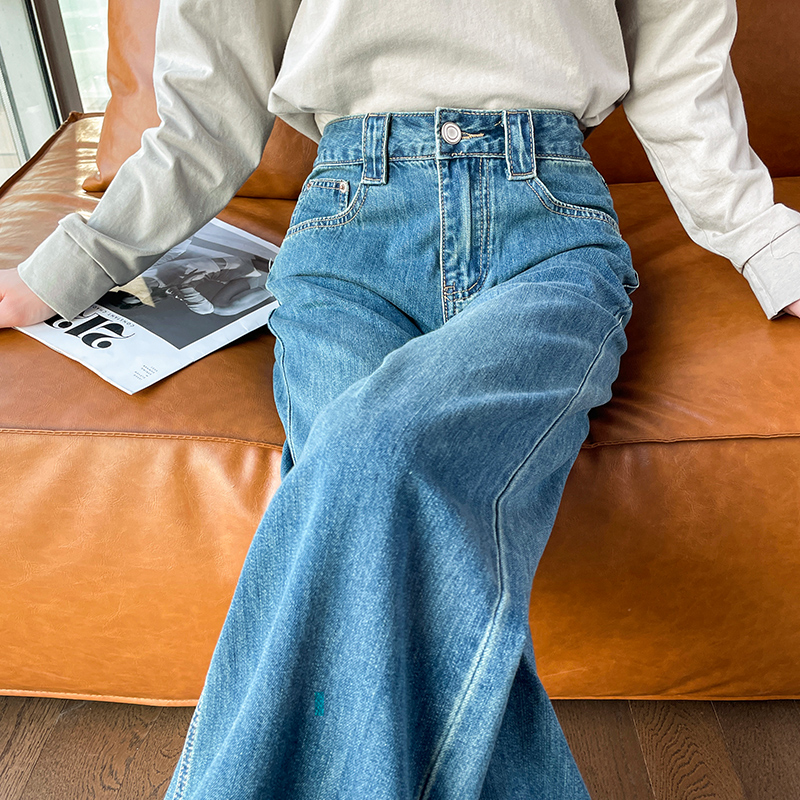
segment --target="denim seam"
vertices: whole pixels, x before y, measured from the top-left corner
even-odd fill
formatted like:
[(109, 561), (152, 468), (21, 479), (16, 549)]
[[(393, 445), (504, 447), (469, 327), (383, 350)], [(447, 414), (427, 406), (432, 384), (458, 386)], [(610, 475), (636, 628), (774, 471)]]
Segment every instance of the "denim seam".
[(175, 794), (172, 800), (182, 800), (187, 785), (193, 757), (196, 732), (200, 715), (201, 701), (198, 701), (198, 705), (195, 709), (185, 741), (185, 749), (181, 759), (180, 770), (177, 778), (176, 785)]
[(481, 671), (485, 671), (487, 662), (486, 653), (493, 636), (504, 599), (508, 605), (509, 597), (504, 597), (507, 582), (504, 568), (503, 549), (501, 545), (500, 526), (500, 502), (524, 467), (534, 455), (556, 425), (568, 412), (582, 392), (591, 372), (603, 353), (609, 338), (617, 329), (622, 327), (620, 320), (615, 318), (615, 322), (604, 337), (575, 392), (550, 425), (541, 435), (510, 477), (494, 502), (494, 517), (493, 524), (497, 556), (499, 587), (498, 596), (493, 614), (483, 638), (476, 663), (470, 674), (463, 694), (451, 716), (446, 729), (434, 748), (434, 753), (423, 783), (419, 800), (426, 800), (432, 790), (438, 769), (442, 759), (441, 754), (452, 739), (463, 709), (470, 697), (470, 693)]
[(329, 188), (344, 192), (346, 182), (338, 179), (309, 179), (306, 183), (305, 189), (314, 187), (323, 188)]
[(270, 327), (270, 332), (274, 335), (276, 340), (281, 346), (281, 353), (279, 367), (286, 395), (286, 423), (285, 427), (286, 441), (293, 461), (295, 464), (297, 460), (292, 438), (292, 401), (289, 389), (289, 383), (286, 378), (285, 361), (286, 348), (278, 332)]
[(591, 158), (587, 156), (577, 156), (565, 154), (553, 153), (545, 153), (537, 152), (536, 160), (549, 160), (558, 161), (577, 162), (581, 163), (591, 161)]
[[(382, 129), (380, 151), (380, 155), (377, 161), (377, 165), (380, 169), (382, 178), (385, 177), (385, 171), (387, 166), (385, 162), (387, 151), (388, 123), (386, 118), (386, 114), (368, 114), (364, 115), (364, 123), (362, 127), (361, 147), (364, 170), (362, 174), (362, 182), (367, 183), (371, 185), (376, 183), (373, 175), (367, 176), (366, 173), (368, 155), (371, 167), (375, 152), (375, 141), (373, 135), (374, 131), (370, 129), (368, 124), (370, 117), (384, 118)], [(368, 146), (368, 130), (370, 134)], [(386, 182), (381, 179), (378, 183)]]
[[(577, 120), (574, 114), (570, 112), (548, 109), (518, 109), (529, 111), (535, 116), (563, 116)], [(453, 110), (457, 111), (461, 114), (469, 114), (474, 116), (483, 115), (502, 114), (500, 110), (448, 109), (446, 110)], [(435, 115), (434, 111), (426, 112), (391, 112), (391, 117), (429, 117), (433, 119)], [(331, 126), (348, 120), (357, 119), (362, 120), (365, 114), (352, 114), (334, 118), (325, 124), (325, 131)]]
[[(534, 175), (536, 174), (535, 127), (533, 121), (531, 112), (528, 110), (527, 115), (529, 121), (530, 135), (530, 142), (528, 155), (530, 160), (530, 164)], [(531, 174), (531, 169), (525, 169), (518, 172), (514, 170), (511, 155), (509, 151), (511, 148), (506, 147), (505, 156), (509, 175), (513, 177)], [(521, 123), (518, 129), (518, 136), (524, 146), (524, 123)], [(522, 117), (522, 113), (518, 112), (504, 112), (504, 118), (512, 115)], [(507, 129), (506, 133), (507, 141), (510, 143), (509, 131)], [(522, 146), (519, 147), (520, 152), (524, 152)]]
[(476, 291), (480, 290), (485, 283), (488, 274), (490, 237), (489, 235), (490, 225), (489, 181), (488, 172), (483, 174), (483, 163), (481, 160), (479, 174), (481, 179), (479, 184), (481, 193), (482, 204), (481, 223), (481, 256), (479, 264), (479, 281), (476, 285)]
[(437, 175), (437, 188), (440, 211), (440, 231), (439, 250), (441, 293), (441, 299), (443, 322), (447, 322), (448, 318), (448, 305), (447, 288), (444, 265), (445, 235), (445, 228), (444, 199), (442, 193), (442, 184), (441, 163), (439, 159), (436, 159)]
[(483, 162), (479, 162), (479, 170), (478, 183), (482, 200), (482, 209), (480, 229), (480, 240), (479, 273), (472, 285), (464, 289), (458, 289), (453, 286), (444, 286), (444, 290), (447, 294), (449, 299), (463, 300), (473, 294), (480, 289), (485, 281), (488, 270), (488, 260), (486, 252), (486, 241), (488, 237), (488, 199), (483, 171)]
[(7, 428), (0, 428), (0, 435), (44, 436), (65, 437), (93, 437), (124, 438), (152, 440), (196, 441), (251, 446), (280, 451), (281, 447), (273, 443), (248, 440), (230, 437), (210, 436), (190, 434), (146, 433), (114, 431), (68, 430), (54, 430), (27, 428), (23, 429)]
[(308, 179), (304, 188), (306, 189), (313, 188), (332, 189), (344, 193), (349, 189), (348, 182), (338, 179), (320, 179)]
[(338, 194), (336, 201), (338, 206), (338, 210), (335, 214), (328, 217), (318, 217), (313, 219), (321, 219), (337, 217), (346, 212), (349, 199), (349, 182), (337, 179), (308, 179), (300, 195), (306, 195), (312, 189), (330, 190)]
[[(542, 152), (537, 151), (536, 158), (537, 162), (543, 160), (561, 161), (583, 163), (592, 161), (589, 156), (577, 156), (566, 154)], [(452, 153), (440, 158), (478, 158), (505, 159), (505, 153), (487, 152), (469, 152), (465, 153)], [(315, 162), (314, 168), (321, 166), (356, 166), (364, 162), (360, 157), (352, 159), (342, 159), (320, 160)], [(430, 160), (436, 159), (436, 152), (404, 156), (397, 155), (388, 157), (388, 163), (396, 162)]]
[(565, 202), (557, 199), (538, 177), (525, 183), (531, 188), (542, 204), (547, 210), (565, 217), (592, 219), (603, 222), (609, 225), (619, 234), (619, 227), (612, 217), (604, 212)]
[(363, 206), (368, 192), (368, 185), (362, 182), (358, 187), (351, 203), (345, 210), (337, 214), (325, 217), (317, 217), (297, 223), (289, 228), (284, 237), (284, 242), (293, 235), (307, 229), (314, 228), (339, 227), (347, 224), (355, 218)]

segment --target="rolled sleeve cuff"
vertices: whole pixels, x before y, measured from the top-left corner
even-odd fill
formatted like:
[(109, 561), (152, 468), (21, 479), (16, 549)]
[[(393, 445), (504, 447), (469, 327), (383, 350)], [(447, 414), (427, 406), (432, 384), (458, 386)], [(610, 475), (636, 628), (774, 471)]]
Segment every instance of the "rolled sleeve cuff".
[(92, 257), (85, 252), (60, 224), (55, 231), (39, 245), (32, 255), (17, 267), (22, 280), (36, 295), (65, 319), (71, 320), (91, 305), (117, 284)]
[(774, 238), (765, 246), (748, 259), (741, 270), (769, 320), (775, 319), (784, 314), (783, 309), (800, 298), (800, 223), (794, 227)]

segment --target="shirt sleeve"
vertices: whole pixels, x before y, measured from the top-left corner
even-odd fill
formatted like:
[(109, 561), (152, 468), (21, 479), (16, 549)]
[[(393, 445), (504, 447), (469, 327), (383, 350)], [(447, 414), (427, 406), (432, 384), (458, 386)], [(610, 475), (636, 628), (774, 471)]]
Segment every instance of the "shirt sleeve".
[(774, 201), (773, 184), (767, 169), (750, 147), (742, 98), (729, 58), (737, 23), (736, 0), (621, 0), (619, 8), (632, 85), (623, 102), (628, 118), (688, 235), (699, 245), (730, 260), (744, 276), (769, 320), (780, 316), (784, 307), (800, 298), (800, 213)]
[(187, 0), (161, 0), (156, 30), (154, 81), (156, 101), (161, 124), (144, 132), (139, 150), (125, 161), (88, 220), (76, 212), (61, 219), (55, 231), (18, 268), (22, 280), (61, 316), (71, 320), (114, 286), (127, 283), (220, 212), (258, 165), (276, 117), (267, 110), (268, 96), (277, 75), (299, 0), (238, 0), (234, 3)]

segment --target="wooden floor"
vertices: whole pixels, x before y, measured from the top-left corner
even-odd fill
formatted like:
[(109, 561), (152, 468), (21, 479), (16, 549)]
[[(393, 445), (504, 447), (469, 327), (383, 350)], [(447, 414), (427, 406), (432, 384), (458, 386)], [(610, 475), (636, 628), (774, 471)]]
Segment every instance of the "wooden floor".
[[(554, 707), (594, 800), (797, 800), (800, 796), (800, 701), (695, 702), (691, 701), (554, 701)], [(192, 710), (44, 699), (0, 698), (0, 800), (161, 800), (180, 752)]]

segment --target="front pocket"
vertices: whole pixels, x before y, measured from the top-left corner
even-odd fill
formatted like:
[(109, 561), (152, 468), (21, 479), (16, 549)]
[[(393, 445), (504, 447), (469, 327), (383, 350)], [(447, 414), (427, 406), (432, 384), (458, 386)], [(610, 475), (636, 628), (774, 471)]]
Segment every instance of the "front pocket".
[(619, 233), (619, 227), (610, 194), (604, 180), (589, 160), (572, 160), (542, 159), (537, 161), (537, 176), (526, 182), (545, 208), (554, 214), (581, 219), (592, 219), (606, 223)]
[[(363, 203), (367, 188), (360, 180), (362, 168), (360, 164), (339, 166), (333, 165), (322, 165), (314, 168), (305, 183), (297, 202), (284, 239), (302, 230), (346, 224), (353, 217)], [(353, 184), (357, 187), (353, 193), (352, 189)], [(328, 173), (329, 177), (323, 174)]]
[(305, 220), (316, 218), (320, 219), (340, 214), (347, 206), (349, 200), (350, 190), (349, 181), (341, 179), (329, 179), (315, 178), (306, 180), (298, 199), (292, 221), (292, 226), (296, 222), (295, 217), (301, 217)]

